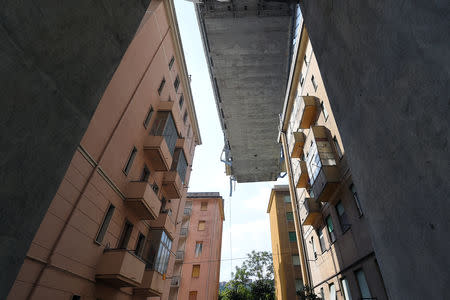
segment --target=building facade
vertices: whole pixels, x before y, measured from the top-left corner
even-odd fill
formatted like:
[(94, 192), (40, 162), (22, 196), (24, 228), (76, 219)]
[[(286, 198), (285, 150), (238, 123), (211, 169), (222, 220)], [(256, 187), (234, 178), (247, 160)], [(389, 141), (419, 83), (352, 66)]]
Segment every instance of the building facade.
[(204, 192), (206, 193), (188, 193), (184, 208), (179, 241), (176, 256), (175, 266), (172, 279), (172, 287), (169, 299), (190, 300), (213, 300), (218, 298), (221, 254), (223, 222), (224, 220), (224, 203), (222, 198), (219, 193)]
[(300, 267), (300, 260), (294, 223), (294, 217), (292, 209), (291, 199), (288, 185), (277, 185), (272, 189), (267, 210), (270, 217), (270, 225), (274, 274), (276, 295), (276, 299), (300, 299), (295, 292), (303, 287), (302, 275)]
[(345, 151), (323, 82), (321, 74), (305, 27), (301, 26), (293, 65), (280, 125), (281, 130), (280, 137), (283, 145), (286, 168), (289, 175), (291, 194), (295, 199), (293, 209), (298, 222), (297, 236), (301, 241), (304, 254), (300, 256), (308, 277), (304, 282), (312, 287), (317, 295), (324, 299), (387, 299), (385, 288), (368, 231), (366, 216), (359, 202), (357, 187), (353, 182), (351, 170), (348, 165)]
[(112, 78), (76, 151), (54, 198), (36, 234), (18, 275), (7, 299), (53, 299), (57, 300), (102, 299), (169, 299), (170, 281), (174, 264), (183, 210), (191, 169), (195, 146), (201, 143), (191, 91), (172, 1), (157, 0), (152, 1), (136, 34)]

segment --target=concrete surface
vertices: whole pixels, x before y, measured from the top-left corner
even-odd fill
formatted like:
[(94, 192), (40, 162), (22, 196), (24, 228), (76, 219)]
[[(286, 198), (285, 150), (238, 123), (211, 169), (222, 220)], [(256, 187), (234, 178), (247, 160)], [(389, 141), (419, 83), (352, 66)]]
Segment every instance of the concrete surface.
[(55, 193), (102, 94), (137, 28), (150, 0), (136, 1), (113, 0), (109, 1), (59, 1), (49, 0), (37, 2), (8, 0), (2, 2), (0, 12), (0, 79), (2, 83), (2, 98), (0, 106), (0, 168), (0, 199), (0, 299), (5, 299), (21, 265), (34, 235)]
[(390, 299), (446, 299), (450, 282), (450, 243), (447, 236), (450, 231), (449, 138), (449, 95), (450, 41), (449, 37), (450, 19), (450, 7), (448, 1), (341, 1), (317, 0), (313, 1), (301, 1), (301, 8), (348, 157), (365, 214), (368, 220), (375, 251)]
[(273, 1), (266, 1), (261, 5), (257, 0), (235, 3), (212, 1), (196, 5), (204, 43), (221, 124), (231, 148), (232, 164), (232, 173), (239, 182), (247, 182), (276, 180), (279, 170), (280, 146), (277, 142), (277, 133), (278, 115), (281, 111), (287, 82), (289, 55), (291, 43), (292, 11), (290, 4)]

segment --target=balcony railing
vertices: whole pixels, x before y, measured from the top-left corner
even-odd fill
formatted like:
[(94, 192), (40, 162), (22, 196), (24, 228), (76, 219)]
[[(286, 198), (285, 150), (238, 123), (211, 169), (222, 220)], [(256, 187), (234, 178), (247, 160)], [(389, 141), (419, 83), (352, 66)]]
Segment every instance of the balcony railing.
[(136, 287), (140, 285), (143, 279), (145, 268), (145, 263), (142, 259), (135, 255), (133, 251), (122, 249), (109, 249), (104, 251), (96, 270), (96, 279), (114, 287)]
[(184, 251), (177, 251), (176, 254), (176, 260), (180, 261), (184, 260)]
[(170, 171), (164, 173), (162, 188), (164, 194), (167, 199), (176, 199), (180, 198), (182, 193), (183, 187), (181, 179), (177, 171)]
[(184, 210), (184, 216), (191, 216), (192, 210), (193, 209), (189, 207), (185, 207)]
[(179, 276), (173, 276), (171, 280), (171, 286), (174, 287), (179, 287), (180, 285), (181, 277)]
[(173, 239), (175, 235), (175, 224), (168, 212), (160, 212), (158, 218), (154, 220), (149, 221), (149, 225), (151, 228), (160, 229), (164, 229), (171, 238)]
[(297, 188), (307, 188), (308, 186), (308, 175), (306, 163), (305, 161), (299, 161), (295, 168), (294, 169), (294, 183)]
[(319, 172), (317, 177), (315, 179), (314, 183), (312, 183), (311, 187), (313, 194), (317, 199), (317, 201), (322, 202), (326, 202), (330, 201), (331, 197), (337, 188), (340, 181), (339, 171), (338, 166), (334, 165), (332, 166), (322, 166)]
[(300, 217), (302, 225), (313, 225), (320, 217), (321, 211), (320, 202), (318, 202), (313, 198), (308, 197), (304, 199), (304, 203), (301, 205), (300, 210)]
[(165, 284), (165, 280), (163, 278), (162, 274), (154, 270), (146, 269), (143, 277), (142, 282), (138, 287), (134, 289), (134, 294), (139, 296), (150, 297), (160, 297), (164, 289)]
[(137, 216), (142, 220), (153, 220), (157, 218), (161, 207), (161, 202), (157, 196), (152, 185), (145, 181), (133, 181), (128, 183), (125, 202), (126, 206), (132, 210), (136, 216)]
[(186, 226), (185, 228), (181, 228), (180, 231), (180, 237), (186, 237), (188, 233), (188, 229)]
[(302, 132), (293, 132), (294, 141), (294, 144), (291, 155), (292, 158), (301, 158), (303, 154), (303, 149), (305, 142), (305, 138), (306, 140), (305, 134)]
[(317, 120), (320, 110), (320, 102), (318, 98), (313, 96), (302, 96), (303, 100), (300, 103), (299, 109), (301, 113), (300, 124), (299, 128), (304, 129), (306, 129), (313, 125), (314, 125)]

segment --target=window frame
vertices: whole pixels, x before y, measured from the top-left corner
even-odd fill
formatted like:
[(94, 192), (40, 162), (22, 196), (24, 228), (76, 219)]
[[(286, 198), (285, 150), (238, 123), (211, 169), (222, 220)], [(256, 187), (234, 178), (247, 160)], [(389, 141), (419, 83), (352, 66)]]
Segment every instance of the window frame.
[(129, 155), (126, 163), (122, 171), (123, 171), (124, 174), (128, 176), (130, 171), (131, 171), (132, 166), (137, 154), (137, 149), (134, 145)]
[[(295, 231), (288, 231), (288, 234), (289, 242), (297, 242), (297, 238), (296, 233)], [(295, 238), (293, 239), (292, 240), (292, 235)]]
[(161, 96), (163, 90), (166, 82), (166, 80), (164, 76), (161, 81), (157, 91), (158, 91), (158, 95)]
[[(294, 217), (293, 212), (289, 211), (287, 212), (286, 213), (286, 220), (289, 221), (294, 221)], [(292, 217), (290, 219), (288, 216), (288, 215)]]
[(172, 70), (173, 65), (175, 61), (175, 57), (173, 55), (170, 60), (168, 66), (170, 71), (171, 70)]
[(125, 220), (121, 234), (117, 244), (117, 249), (127, 249), (133, 231), (134, 225), (127, 219), (125, 219)]
[(95, 241), (96, 243), (101, 245), (101, 243), (106, 235), (108, 228), (114, 214), (115, 208), (115, 207), (111, 202), (105, 214), (102, 222), (96, 236)]
[(173, 84), (176, 92), (178, 92), (178, 89), (180, 85), (180, 79), (178, 74), (177, 74)]
[[(331, 214), (325, 218), (325, 220), (326, 226), (329, 237), (330, 244), (334, 244), (336, 241), (336, 235), (334, 226), (333, 221)], [(331, 222), (331, 231), (330, 229), (330, 225), (328, 222), (329, 219)]]
[(352, 300), (352, 296), (351, 295), (349, 282), (346, 277), (342, 277), (340, 280), (340, 283), (342, 287), (342, 292), (344, 296), (344, 300)]
[[(372, 297), (372, 293), (370, 289), (370, 287), (368, 283), (367, 278), (363, 269), (364, 268), (359, 268), (355, 270), (354, 273), (358, 287), (359, 292), (362, 299), (371, 299)], [(361, 272), (364, 277), (365, 284), (367, 288), (369, 295), (363, 295), (363, 290), (362, 290), (360, 281), (358, 277), (358, 273)], [(366, 297), (367, 296), (369, 297)]]
[(192, 269), (191, 278), (199, 278), (200, 276), (200, 268), (201, 270), (200, 264), (193, 264)]
[(148, 129), (148, 127), (152, 118), (154, 111), (153, 106), (150, 106), (149, 110), (148, 111), (145, 119), (144, 120), (143, 124), (145, 129)]
[(362, 209), (356, 189), (356, 186), (355, 188), (354, 183), (351, 183), (349, 187), (350, 192), (352, 193), (355, 204), (356, 204), (359, 216), (360, 217), (361, 217), (365, 214), (364, 213)]
[(203, 241), (196, 241), (194, 252), (194, 257), (200, 257), (202, 253), (203, 247)]
[[(206, 221), (204, 220), (199, 220), (198, 222), (197, 231), (205, 231), (206, 229)], [(203, 224), (203, 226), (200, 225)]]
[[(345, 234), (351, 227), (351, 225), (348, 219), (348, 216), (345, 210), (345, 208), (342, 202), (342, 200), (340, 200), (336, 203), (335, 208), (336, 212), (340, 226), (342, 234)], [(341, 207), (342, 207), (343, 211), (342, 215), (339, 210), (338, 206)]]
[(178, 104), (180, 109), (182, 109), (184, 102), (184, 96), (182, 93), (179, 98)]
[(324, 231), (326, 227), (326, 225), (319, 229), (318, 228), (317, 236), (318, 234), (320, 249), (321, 247), (321, 252), (323, 253), (327, 250), (325, 242), (325, 236)]
[(139, 232), (134, 251), (136, 255), (137, 256), (141, 258), (142, 258), (145, 246), (146, 238), (146, 236), (140, 232)]
[(208, 202), (206, 201), (202, 201), (200, 207), (200, 211), (207, 211), (208, 209)]

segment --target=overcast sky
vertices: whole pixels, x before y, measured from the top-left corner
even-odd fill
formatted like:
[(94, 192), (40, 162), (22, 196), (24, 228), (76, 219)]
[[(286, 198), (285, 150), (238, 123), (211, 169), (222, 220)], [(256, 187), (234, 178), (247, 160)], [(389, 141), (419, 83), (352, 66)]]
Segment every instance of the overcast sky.
[[(229, 197), (230, 187), (229, 178), (224, 174), (225, 169), (224, 165), (220, 160), (220, 156), (224, 143), (206, 62), (194, 8), (193, 3), (183, 0), (175, 0), (176, 10), (189, 74), (193, 76), (191, 86), (203, 144), (197, 147), (193, 164), (193, 169), (189, 185), (189, 192), (220, 192), (225, 201), (225, 218), (222, 243), (222, 257), (220, 281), (226, 281), (230, 279), (230, 274), (236, 265), (240, 265), (244, 256), (253, 250), (259, 251), (266, 250), (271, 252), (269, 217), (266, 212), (271, 189), (275, 182), (236, 184), (232, 197)], [(277, 184), (286, 183), (278, 181)]]

